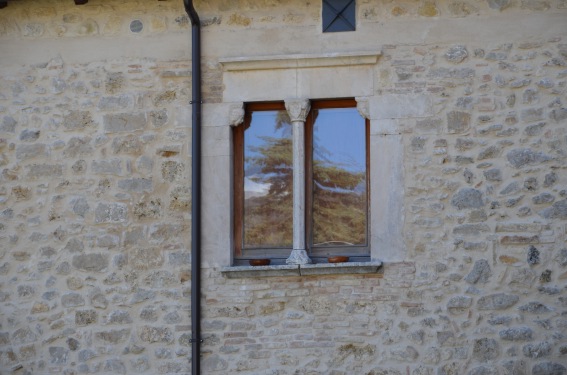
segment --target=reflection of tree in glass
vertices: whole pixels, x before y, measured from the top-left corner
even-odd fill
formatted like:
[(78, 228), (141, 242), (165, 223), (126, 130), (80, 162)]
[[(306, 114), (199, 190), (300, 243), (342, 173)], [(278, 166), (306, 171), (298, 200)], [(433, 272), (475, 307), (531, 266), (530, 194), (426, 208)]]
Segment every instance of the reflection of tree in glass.
[(325, 245), (350, 244), (358, 245), (366, 243), (366, 198), (365, 189), (361, 189), (361, 185), (365, 187), (365, 173), (357, 173), (333, 166), (326, 166), (314, 160), (313, 175), (314, 182), (313, 191), (313, 244)]
[(245, 247), (291, 247), (293, 232), (292, 226), (293, 216), (292, 185), (293, 187), (291, 123), (286, 111), (279, 111), (275, 117), (274, 134), (278, 131), (282, 131), (283, 137), (274, 137), (264, 136), (258, 137), (263, 141), (257, 146), (250, 145), (247, 149), (247, 155), (245, 161), (250, 170), (259, 170), (259, 172), (249, 177), (252, 181), (270, 186), (266, 195), (260, 196), (252, 196), (246, 199), (245, 206), (245, 218), (244, 241)]

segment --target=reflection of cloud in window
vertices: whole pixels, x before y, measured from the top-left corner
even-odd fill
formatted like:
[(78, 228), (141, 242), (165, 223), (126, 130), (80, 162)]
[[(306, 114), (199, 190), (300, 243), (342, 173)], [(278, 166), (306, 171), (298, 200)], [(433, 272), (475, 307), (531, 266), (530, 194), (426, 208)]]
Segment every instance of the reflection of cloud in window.
[(250, 177), (245, 177), (244, 182), (245, 199), (256, 197), (261, 197), (267, 195), (269, 191), (271, 184), (267, 183), (261, 183), (253, 181)]

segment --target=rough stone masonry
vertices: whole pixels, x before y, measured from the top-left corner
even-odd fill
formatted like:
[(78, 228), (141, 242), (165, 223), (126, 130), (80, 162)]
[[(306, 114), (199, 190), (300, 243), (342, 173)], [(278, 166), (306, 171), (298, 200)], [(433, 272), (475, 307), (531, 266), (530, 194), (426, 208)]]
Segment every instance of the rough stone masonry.
[[(229, 189), (230, 176), (213, 175), (230, 160), (228, 124), (221, 119), (227, 108), (220, 58), (380, 50), (381, 56), (373, 70), (375, 98), (392, 98), (388, 121), (403, 145), (403, 250), (403, 260), (384, 264), (378, 274), (227, 279), (219, 272), (222, 265), (209, 254), (230, 249), (218, 247), (213, 239), (230, 237), (219, 223), (230, 214), (230, 207), (205, 211), (205, 262), (203, 272), (203, 374), (459, 375), (567, 375), (567, 2), (563, 0), (455, 0), (357, 1), (357, 31), (341, 35), (320, 33), (320, 1), (217, 1), (196, 1), (203, 23), (203, 65), (205, 173), (214, 183), (204, 189), (211, 199), (221, 199)], [(0, 374), (190, 374), (190, 283), (190, 156), (191, 96), (190, 26), (180, 1), (94, 1), (76, 7), (71, 1), (46, 0), (30, 2), (11, 1), (0, 12), (0, 349)], [(406, 111), (415, 97), (427, 97), (428, 111)], [(372, 190), (382, 187), (371, 176)]]

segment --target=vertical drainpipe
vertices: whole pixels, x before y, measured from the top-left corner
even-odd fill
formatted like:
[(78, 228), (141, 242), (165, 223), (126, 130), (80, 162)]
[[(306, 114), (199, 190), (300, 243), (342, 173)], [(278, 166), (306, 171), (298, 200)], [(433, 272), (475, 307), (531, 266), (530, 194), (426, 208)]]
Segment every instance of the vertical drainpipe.
[(184, 6), (192, 25), (192, 151), (192, 200), (191, 223), (191, 269), (192, 273), (191, 282), (191, 316), (192, 336), (191, 340), (192, 346), (192, 375), (200, 375), (200, 348), (202, 343), (200, 322), (201, 312), (201, 217), (201, 115), (202, 109), (201, 86), (201, 62), (200, 39), (200, 21), (197, 13), (194, 8), (192, 0), (184, 0)]

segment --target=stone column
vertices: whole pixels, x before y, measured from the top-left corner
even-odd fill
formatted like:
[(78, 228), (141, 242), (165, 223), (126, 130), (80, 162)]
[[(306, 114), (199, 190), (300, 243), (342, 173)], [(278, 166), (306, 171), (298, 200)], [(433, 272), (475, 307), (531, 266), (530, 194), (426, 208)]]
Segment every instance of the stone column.
[(293, 249), (289, 257), (286, 261), (287, 264), (307, 264), (312, 262), (306, 252), (305, 239), (305, 150), (304, 133), (305, 121), (310, 108), (310, 102), (306, 99), (299, 99), (295, 100), (289, 100), (284, 103), (292, 123), (293, 145)]

